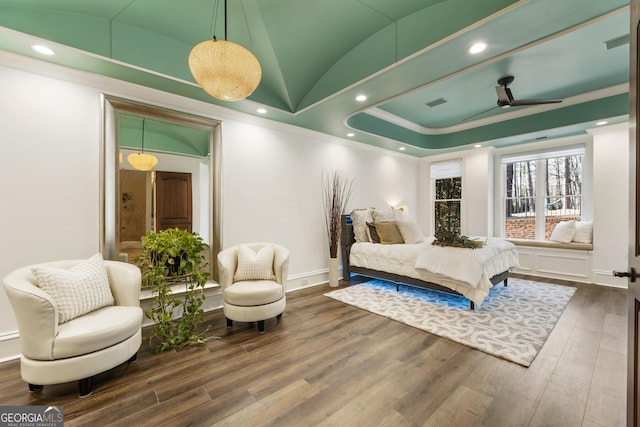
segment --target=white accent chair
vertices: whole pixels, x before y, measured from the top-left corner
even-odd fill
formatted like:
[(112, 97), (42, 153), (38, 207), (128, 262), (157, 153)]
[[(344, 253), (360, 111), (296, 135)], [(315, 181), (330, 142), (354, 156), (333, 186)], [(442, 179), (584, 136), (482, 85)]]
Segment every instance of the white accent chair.
[[(137, 353), (141, 345), (143, 313), (139, 301), (141, 273), (137, 266), (121, 262), (104, 260), (111, 291), (114, 298), (114, 305), (100, 308), (63, 323), (59, 325), (57, 304), (51, 296), (36, 285), (37, 281), (32, 272), (33, 265), (18, 269), (3, 277), (4, 287), (14, 310), (18, 325), (21, 345), (21, 377), (28, 383), (30, 392), (40, 391), (46, 385), (78, 381), (80, 398), (92, 394), (92, 377), (109, 370), (127, 361), (132, 362), (137, 359)], [(37, 265), (61, 268), (69, 268), (85, 260), (65, 260)]]
[(274, 247), (273, 266), (274, 280), (248, 280), (234, 281), (234, 276), (238, 267), (238, 251), (241, 245), (230, 247), (220, 252), (217, 257), (220, 283), (223, 297), (223, 309), (227, 323), (227, 327), (233, 327), (233, 321), (244, 322), (257, 322), (259, 334), (265, 332), (265, 320), (276, 317), (279, 321), (286, 306), (286, 285), (289, 261), (289, 250), (282, 246), (270, 243), (246, 243), (245, 246), (257, 251), (270, 244)]

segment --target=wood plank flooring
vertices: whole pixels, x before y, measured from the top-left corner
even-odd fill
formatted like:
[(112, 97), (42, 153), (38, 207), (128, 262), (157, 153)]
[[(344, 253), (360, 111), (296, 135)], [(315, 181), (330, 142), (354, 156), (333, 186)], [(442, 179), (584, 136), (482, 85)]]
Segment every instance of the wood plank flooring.
[(325, 285), (291, 292), (282, 321), (268, 320), (266, 334), (258, 335), (255, 325), (239, 324), (228, 330), (220, 310), (206, 314), (212, 338), (204, 345), (154, 355), (144, 340), (137, 363), (118, 367), (96, 378), (93, 396), (79, 400), (76, 383), (48, 386), (40, 393), (30, 394), (20, 377), (18, 360), (0, 364), (0, 405), (64, 405), (66, 426), (331, 426), (624, 426), (626, 397), (626, 290), (563, 282), (579, 288), (540, 353), (529, 369), (330, 299), (322, 294), (331, 289)]

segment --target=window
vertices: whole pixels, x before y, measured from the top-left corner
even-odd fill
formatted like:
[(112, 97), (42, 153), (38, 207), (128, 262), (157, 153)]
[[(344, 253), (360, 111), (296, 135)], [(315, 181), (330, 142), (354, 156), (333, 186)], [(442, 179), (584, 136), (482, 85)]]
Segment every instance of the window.
[(582, 193), (584, 148), (571, 148), (564, 150), (515, 156), (506, 156), (502, 159), (505, 187), (504, 201), (505, 211), (505, 238), (511, 238), (538, 240), (548, 240), (556, 224), (561, 221), (574, 220), (582, 220)]
[(431, 176), (433, 184), (434, 222), (434, 230), (436, 234), (443, 227), (447, 230), (460, 234), (461, 230), (462, 171), (462, 161), (459, 159), (454, 160), (434, 163), (431, 166)]

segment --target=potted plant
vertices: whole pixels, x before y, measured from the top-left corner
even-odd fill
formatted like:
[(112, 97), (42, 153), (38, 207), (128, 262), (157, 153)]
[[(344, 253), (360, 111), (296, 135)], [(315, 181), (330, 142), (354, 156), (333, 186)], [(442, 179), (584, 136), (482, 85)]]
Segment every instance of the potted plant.
[[(152, 308), (144, 314), (155, 323), (150, 338), (150, 345), (156, 342), (155, 351), (159, 352), (172, 348), (178, 348), (205, 341), (204, 331), (197, 332), (197, 326), (203, 319), (204, 287), (210, 273), (206, 272), (207, 262), (202, 252), (209, 247), (198, 234), (175, 228), (158, 231), (151, 231), (142, 237), (142, 252), (135, 260), (142, 272), (142, 286), (152, 289)], [(186, 287), (184, 294), (175, 293), (173, 285), (182, 284)]]
[(323, 203), (325, 222), (329, 243), (329, 285), (332, 287), (337, 287), (339, 283), (338, 270), (338, 246), (340, 241), (341, 227), (341, 218), (351, 197), (353, 188), (353, 179), (348, 180), (341, 171), (334, 171), (323, 176), (322, 181)]

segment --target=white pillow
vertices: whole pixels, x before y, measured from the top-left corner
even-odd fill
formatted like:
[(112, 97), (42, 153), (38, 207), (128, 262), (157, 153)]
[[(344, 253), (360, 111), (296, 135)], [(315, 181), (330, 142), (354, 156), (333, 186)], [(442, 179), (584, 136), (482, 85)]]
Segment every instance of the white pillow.
[(238, 251), (238, 259), (237, 268), (234, 277), (234, 282), (238, 281), (255, 280), (276, 280), (273, 269), (274, 251), (274, 245), (267, 245), (259, 249), (257, 252), (245, 245), (240, 245)]
[(109, 285), (109, 281), (102, 256), (99, 252), (88, 259), (68, 269), (45, 266), (36, 266), (31, 269), (37, 280), (37, 285), (51, 296), (58, 306), (58, 322), (62, 323), (102, 307), (114, 304), (114, 299)]
[(350, 215), (352, 220), (353, 228), (354, 235), (356, 242), (371, 242), (368, 231), (367, 222), (373, 222), (370, 209), (366, 208), (367, 209), (355, 209), (351, 211)]
[(551, 234), (550, 240), (563, 243), (567, 243), (571, 242), (575, 235), (576, 231), (576, 222), (572, 220), (573, 221), (562, 221), (557, 224)]
[(390, 208), (382, 210), (372, 209), (371, 215), (374, 222), (381, 222), (394, 221), (398, 219), (404, 219), (401, 211), (398, 211), (390, 207)]
[(425, 239), (422, 231), (418, 224), (414, 220), (405, 217), (405, 219), (396, 221), (396, 225), (402, 236), (404, 243), (408, 244), (423, 243)]
[(577, 221), (576, 224), (576, 230), (573, 239), (574, 242), (583, 243), (592, 243), (593, 221)]

